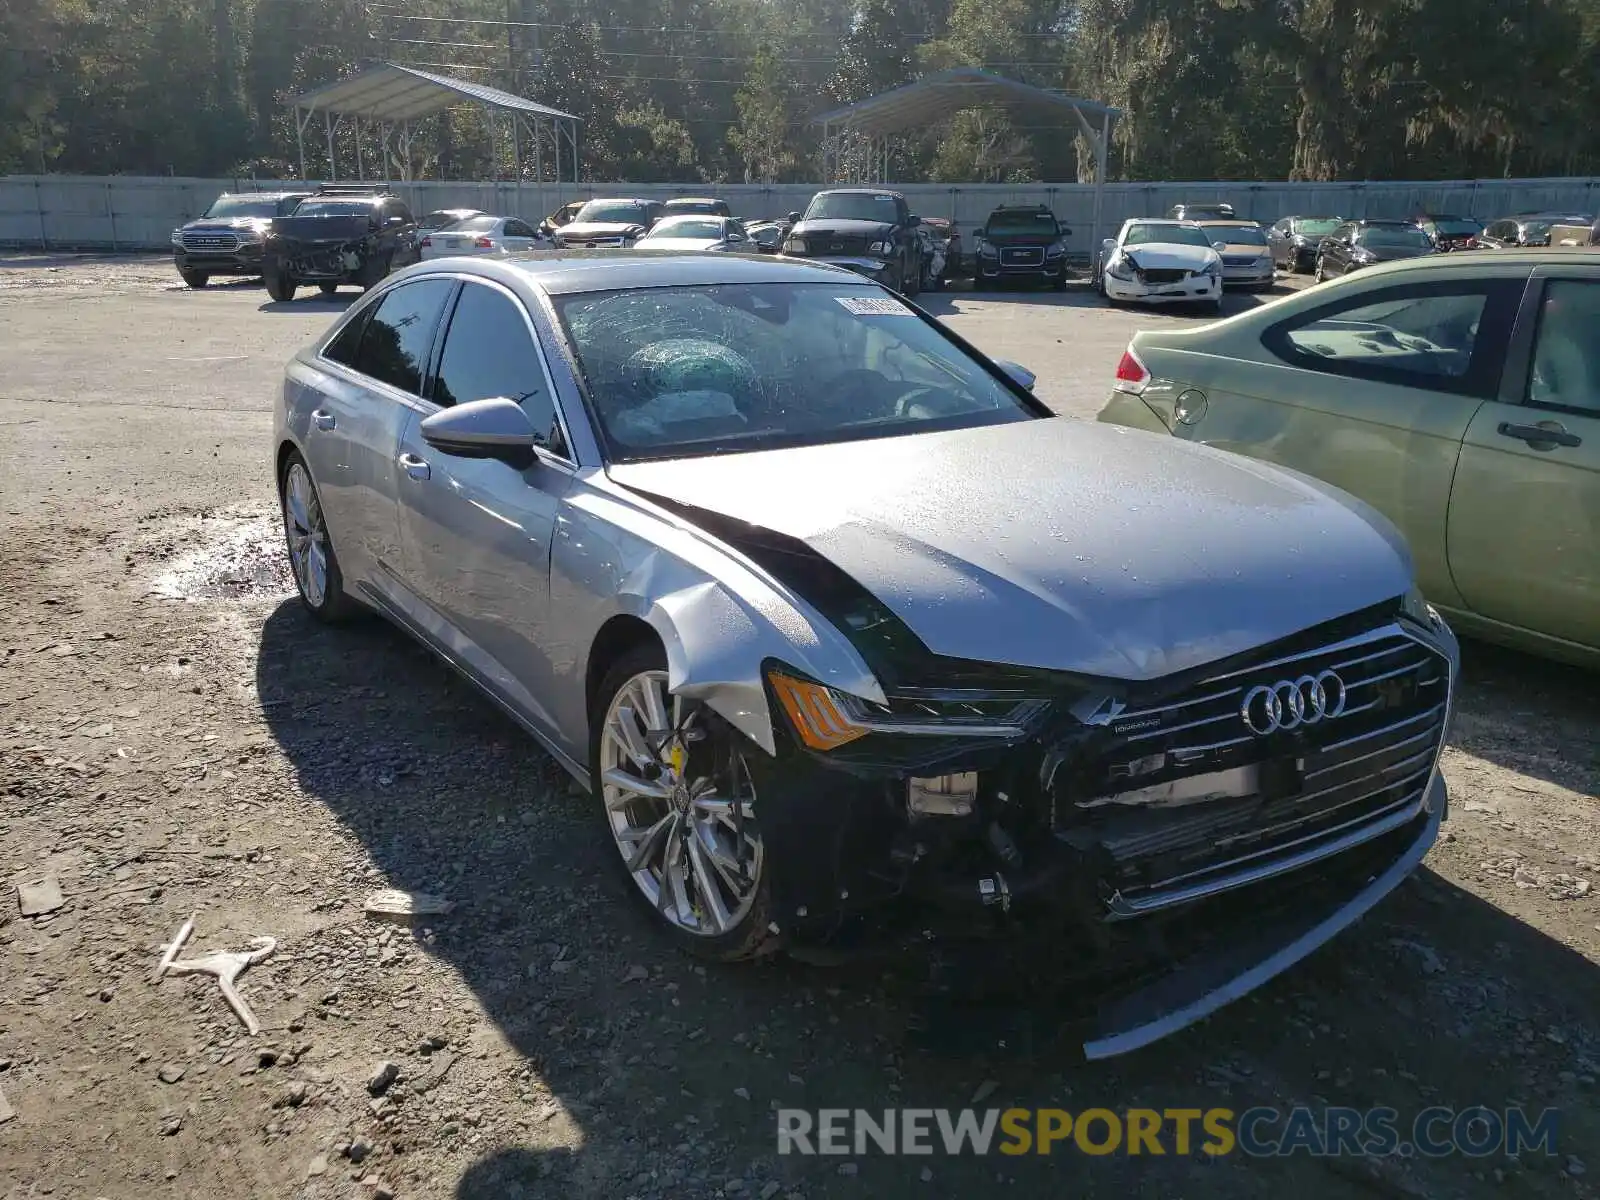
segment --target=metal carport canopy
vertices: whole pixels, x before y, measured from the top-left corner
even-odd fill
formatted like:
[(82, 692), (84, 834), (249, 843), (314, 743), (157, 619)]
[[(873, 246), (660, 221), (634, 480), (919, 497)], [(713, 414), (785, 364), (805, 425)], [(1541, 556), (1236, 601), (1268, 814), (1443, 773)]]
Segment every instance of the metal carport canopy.
[(920, 78), (910, 83), (817, 116), (811, 123), (823, 125), (825, 142), (834, 132), (849, 132), (878, 137), (926, 126), (970, 108), (1002, 108), (1057, 118), (1070, 112), (1095, 152), (1094, 230), (1090, 247), (1091, 256), (1099, 244), (1106, 155), (1112, 126), (1122, 110), (1018, 81), (974, 67), (957, 67)]
[(511, 115), (513, 137), (520, 120), (533, 136), (536, 151), (540, 144), (539, 131), (548, 122), (556, 147), (556, 179), (560, 179), (560, 140), (563, 125), (572, 148), (574, 180), (577, 176), (576, 137), (579, 120), (575, 116), (502, 90), (392, 62), (375, 64), (348, 78), (307, 91), (290, 102), (296, 114), (297, 133), (301, 141), (301, 176), (305, 176), (303, 134), (313, 114), (321, 111), (328, 125), (330, 168), (333, 172), (332, 133), (339, 121), (348, 116), (358, 123), (364, 118), (387, 128), (403, 128), (403, 143), (409, 145), (409, 122), (460, 104), (470, 103), (482, 106), (487, 114), (497, 110)]

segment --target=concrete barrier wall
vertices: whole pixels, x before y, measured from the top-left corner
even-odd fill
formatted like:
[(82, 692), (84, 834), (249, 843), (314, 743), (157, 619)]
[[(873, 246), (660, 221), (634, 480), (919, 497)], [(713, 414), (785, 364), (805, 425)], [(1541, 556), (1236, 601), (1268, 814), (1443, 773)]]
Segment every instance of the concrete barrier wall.
[[(1552, 210), (1592, 213), (1600, 209), (1600, 177), (1428, 182), (1364, 182), (1335, 184), (1176, 182), (1106, 184), (1102, 224), (1106, 236), (1127, 217), (1162, 215), (1176, 202), (1230, 202), (1239, 214), (1268, 222), (1292, 213), (1369, 217), (1404, 217), (1426, 209), (1490, 219), (1521, 211)], [(229, 179), (47, 176), (0, 176), (0, 247), (53, 249), (165, 250), (171, 229), (200, 214), (220, 192), (301, 188), (305, 182)], [(602, 195), (666, 198), (681, 195), (714, 195), (727, 199), (738, 215), (753, 219), (803, 209), (818, 185), (608, 184), (594, 185), (429, 181), (389, 184), (420, 213), (437, 208), (467, 207), (537, 219), (570, 200)], [(949, 218), (965, 231), (979, 224), (1000, 203), (1044, 203), (1072, 228), (1071, 247), (1078, 256), (1088, 255), (1092, 239), (1095, 188), (1086, 184), (966, 185), (894, 185), (921, 215)]]

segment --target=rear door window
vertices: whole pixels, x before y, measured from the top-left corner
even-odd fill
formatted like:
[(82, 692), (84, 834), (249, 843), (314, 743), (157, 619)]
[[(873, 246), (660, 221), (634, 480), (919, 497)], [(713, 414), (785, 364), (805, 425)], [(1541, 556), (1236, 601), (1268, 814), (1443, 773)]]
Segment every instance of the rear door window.
[(445, 304), (455, 286), (453, 279), (430, 278), (399, 286), (388, 292), (376, 306), (363, 334), (354, 369), (374, 379), (411, 394), (420, 396), (439, 320)]
[(1488, 396), (1497, 388), (1513, 314), (1521, 289), (1521, 280), (1483, 280), (1413, 285), (1374, 289), (1304, 312), (1269, 328), (1262, 341), (1279, 357), (1303, 369), (1439, 391)]

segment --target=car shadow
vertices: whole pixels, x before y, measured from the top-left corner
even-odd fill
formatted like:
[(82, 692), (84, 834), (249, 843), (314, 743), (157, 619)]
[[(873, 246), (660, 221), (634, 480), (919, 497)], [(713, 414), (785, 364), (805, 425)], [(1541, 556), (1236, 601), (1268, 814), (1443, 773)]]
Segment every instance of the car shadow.
[[(264, 717), (305, 794), (323, 804), (360, 845), (378, 874), (369, 885), (442, 893), (457, 907), (413, 930), (408, 948), (436, 960), (471, 993), (471, 1004), (428, 1012), (392, 1003), (410, 975), (342, 980), (340, 1007), (385, 1011), (404, 1076), (426, 1076), (430, 1063), (404, 1047), (438, 1035), (469, 1060), (432, 1096), (395, 1092), (407, 1122), (370, 1130), (386, 1177), (438, 1174), (438, 1155), (462, 1148), (461, 1110), (488, 1112), (500, 1139), (472, 1151), (454, 1190), (461, 1200), (514, 1200), (518, 1197), (772, 1196), (792, 1188), (812, 1197), (930, 1195), (921, 1168), (935, 1172), (938, 1194), (988, 1195), (1002, 1178), (1038, 1195), (1067, 1185), (1085, 1193), (1271, 1197), (1285, 1186), (1310, 1184), (1319, 1196), (1361, 1192), (1312, 1161), (1106, 1156), (888, 1158), (872, 1154), (835, 1158), (776, 1154), (776, 1108), (1008, 1107), (1246, 1106), (1320, 1101), (1414, 1112), (1428, 1103), (1578, 1106), (1580, 1030), (1600, 1004), (1595, 964), (1506, 913), (1424, 870), (1353, 930), (1274, 983), (1158, 1047), (1106, 1063), (1083, 1064), (1037, 984), (1044, 967), (1030, 955), (986, 963), (981, 989), (952, 999), (932, 986), (931, 953), (823, 969), (782, 957), (734, 966), (703, 965), (669, 948), (632, 897), (589, 798), (516, 726), (416, 643), (376, 618), (329, 630), (289, 600), (265, 618), (255, 676)], [(1457, 1158), (1406, 1165), (1429, 1185), (1395, 1195), (1468, 1194), (1481, 1161)], [(1529, 1171), (1534, 1194), (1558, 1194), (1559, 1176)], [(1592, 1115), (1578, 1121), (1586, 1136), (1600, 1138)]]
[(266, 314), (281, 314), (310, 311), (342, 312), (361, 297), (363, 293), (352, 291), (340, 291), (331, 296), (325, 296), (315, 292), (308, 296), (299, 296), (289, 301), (276, 301), (268, 300), (258, 306), (257, 311)]

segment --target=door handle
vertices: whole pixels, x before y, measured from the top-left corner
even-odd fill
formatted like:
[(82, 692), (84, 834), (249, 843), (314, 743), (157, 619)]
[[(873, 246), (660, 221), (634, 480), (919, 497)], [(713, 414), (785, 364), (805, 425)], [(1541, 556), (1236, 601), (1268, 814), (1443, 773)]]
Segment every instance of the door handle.
[(1549, 446), (1576, 447), (1582, 445), (1582, 438), (1569, 432), (1557, 422), (1550, 422), (1546, 424), (1531, 425), (1503, 422), (1498, 425), (1498, 433), (1504, 436), (1524, 441), (1534, 447), (1541, 445)]
[(314, 427), (319, 430), (326, 431), (333, 430), (336, 426), (336, 419), (333, 414), (322, 410), (312, 411), (311, 418)]
[(409, 478), (416, 480), (426, 480), (430, 478), (431, 471), (427, 462), (409, 453), (402, 453), (397, 460)]

